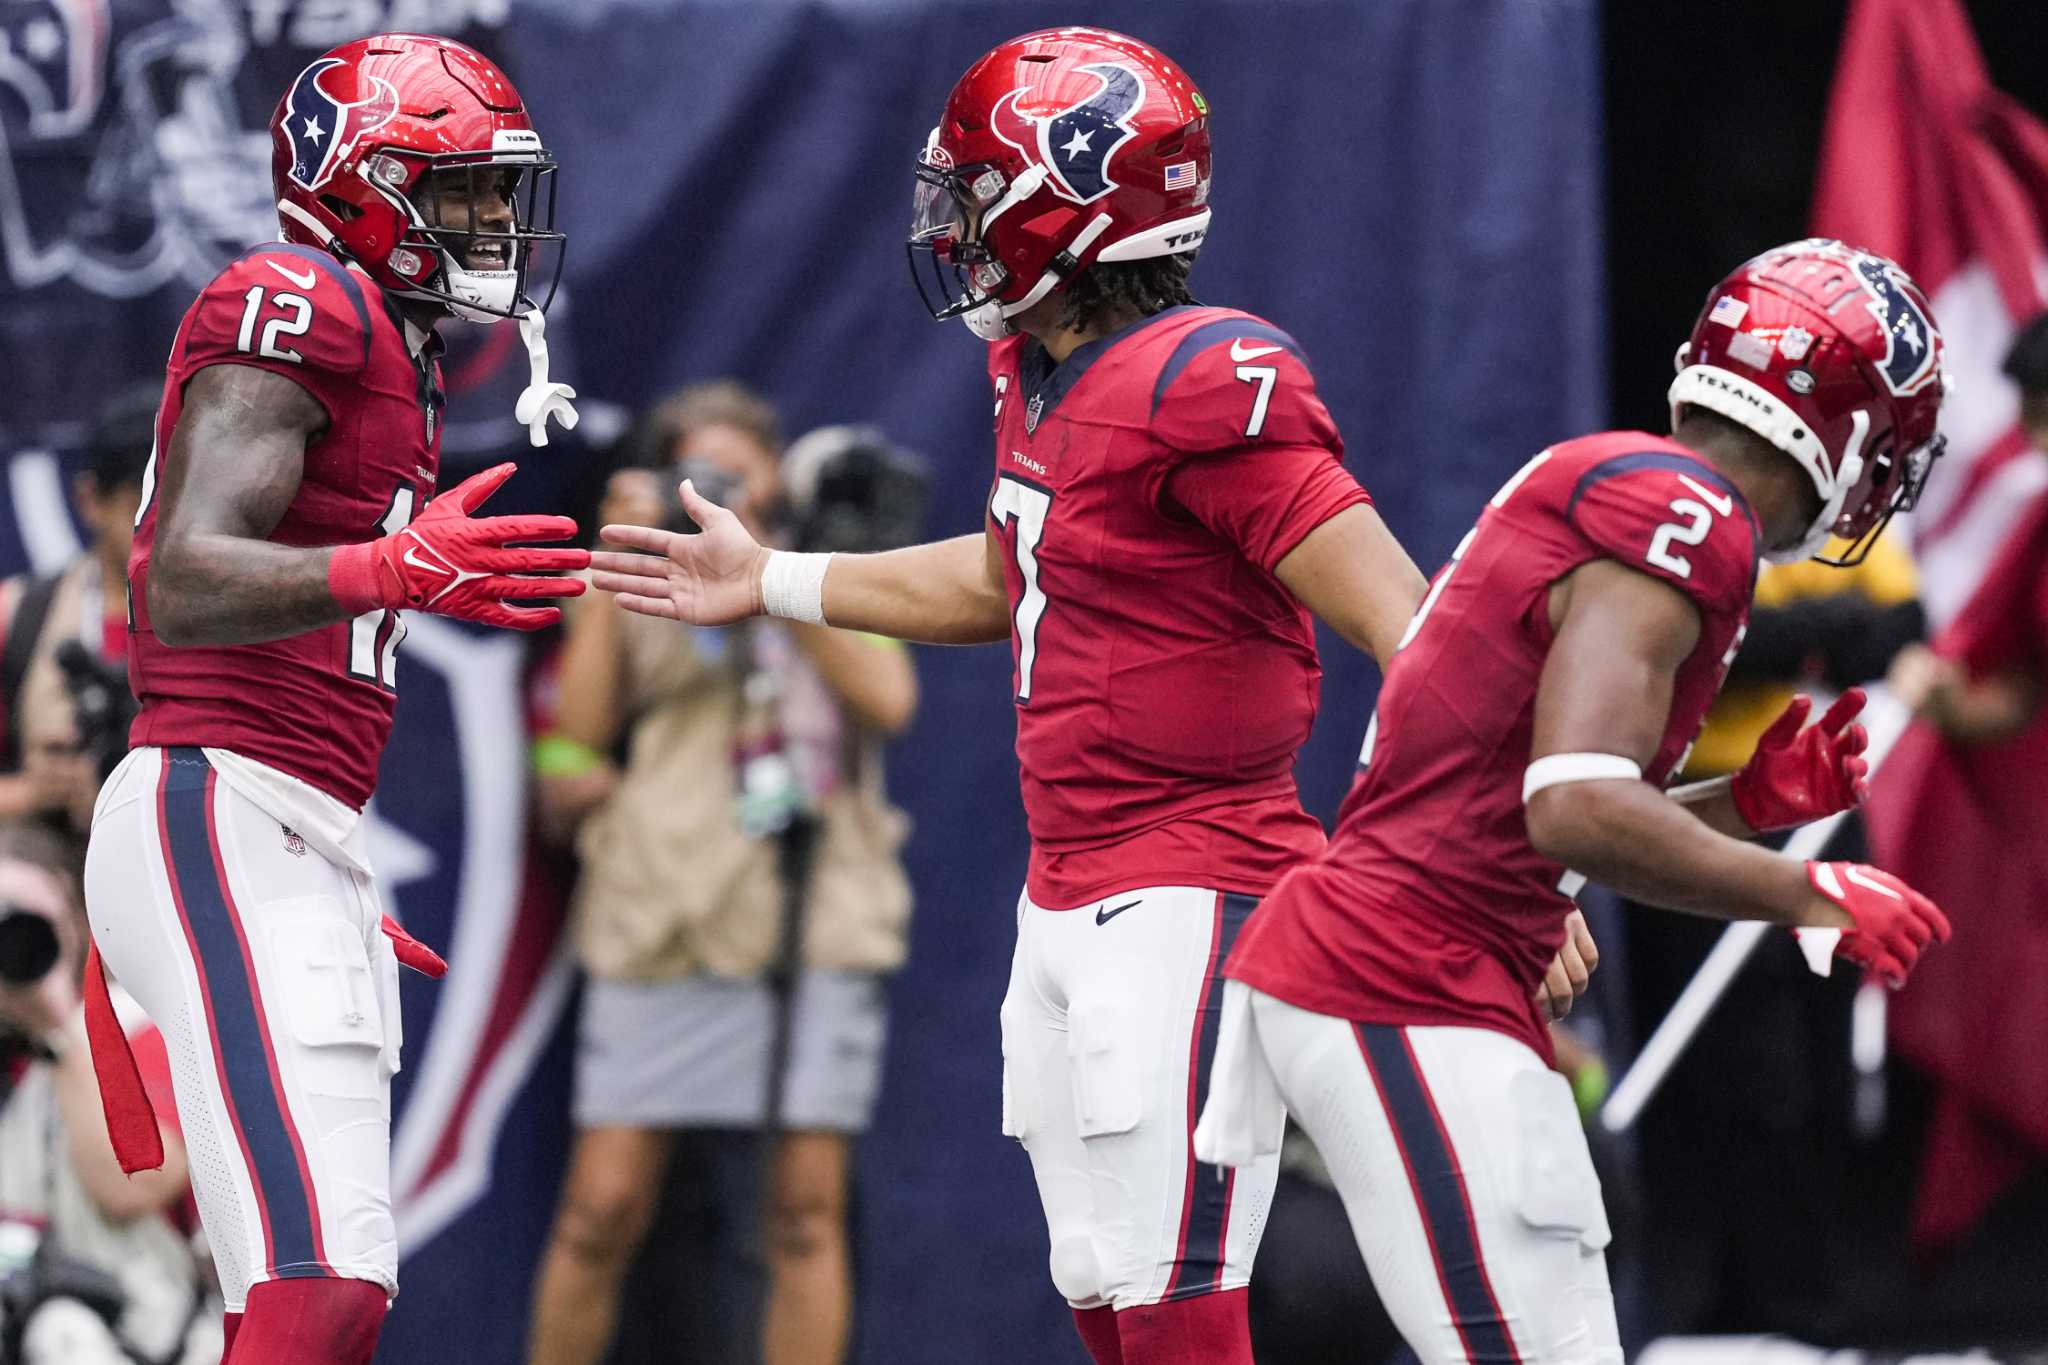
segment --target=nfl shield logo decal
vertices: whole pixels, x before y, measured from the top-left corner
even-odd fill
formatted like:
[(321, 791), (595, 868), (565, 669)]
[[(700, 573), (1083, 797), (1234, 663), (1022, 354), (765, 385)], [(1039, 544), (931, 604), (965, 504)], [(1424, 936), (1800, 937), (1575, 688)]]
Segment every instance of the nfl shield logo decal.
[(1042, 393), (1036, 393), (1029, 398), (1026, 405), (1025, 418), (1027, 434), (1035, 433), (1035, 429), (1042, 415), (1044, 404), (1044, 397)]

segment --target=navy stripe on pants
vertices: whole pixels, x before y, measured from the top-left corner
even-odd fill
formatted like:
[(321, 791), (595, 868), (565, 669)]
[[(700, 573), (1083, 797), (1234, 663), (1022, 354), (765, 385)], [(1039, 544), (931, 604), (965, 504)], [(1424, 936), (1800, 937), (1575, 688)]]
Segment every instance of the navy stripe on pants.
[(266, 1271), (284, 1278), (325, 1275), (312, 1224), (313, 1198), (291, 1134), (257, 1011), (259, 1007), (229, 902), (213, 857), (210, 804), (214, 774), (200, 749), (166, 749), (161, 813), (167, 854), (211, 1012), (213, 1041), (228, 1090), (231, 1114), (247, 1153), (270, 1238)]
[(1192, 1160), (1192, 1129), (1207, 1099), (1220, 1028), (1223, 988), (1221, 969), (1256, 901), (1247, 896), (1224, 892), (1221, 901), (1219, 927), (1206, 972), (1196, 1028), (1197, 1038), (1194, 1054), (1193, 1101), (1189, 1116), (1190, 1136), (1189, 1160), (1194, 1169), (1178, 1262), (1165, 1295), (1168, 1302), (1220, 1289), (1225, 1266), (1228, 1214), (1234, 1187), (1234, 1173)]
[(1471, 1362), (1516, 1362), (1520, 1359), (1489, 1282), (1482, 1259), (1469, 1197), (1456, 1156), (1402, 1029), (1397, 1027), (1355, 1024), (1358, 1041), (1400, 1147), (1436, 1261), (1440, 1283)]

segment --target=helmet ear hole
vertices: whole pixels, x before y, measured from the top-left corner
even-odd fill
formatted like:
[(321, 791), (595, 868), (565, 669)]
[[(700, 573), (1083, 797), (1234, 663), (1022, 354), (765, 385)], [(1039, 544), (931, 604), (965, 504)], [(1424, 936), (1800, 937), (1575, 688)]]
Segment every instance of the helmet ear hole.
[(363, 212), (358, 206), (332, 195), (321, 195), (320, 199), (321, 205), (336, 215), (341, 222), (349, 222), (360, 216)]

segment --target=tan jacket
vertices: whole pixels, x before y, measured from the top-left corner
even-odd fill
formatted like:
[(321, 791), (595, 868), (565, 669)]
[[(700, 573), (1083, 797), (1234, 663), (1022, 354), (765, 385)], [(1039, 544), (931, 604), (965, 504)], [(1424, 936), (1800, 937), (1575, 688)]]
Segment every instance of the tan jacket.
[[(729, 976), (758, 975), (773, 958), (782, 910), (777, 841), (750, 837), (740, 830), (733, 754), (742, 716), (740, 650), (732, 632), (697, 632), (663, 621), (627, 615), (622, 619), (623, 689), (632, 718), (622, 781), (612, 797), (586, 820), (577, 839), (584, 866), (574, 900), (579, 954), (586, 969), (601, 977), (653, 980), (703, 972)], [(908, 822), (882, 793), (879, 738), (845, 723), (837, 756), (837, 779), (820, 803), (821, 828), (806, 911), (803, 960), (812, 967), (888, 972), (904, 960), (911, 890), (897, 856)], [(797, 680), (828, 706), (823, 686), (800, 661)]]

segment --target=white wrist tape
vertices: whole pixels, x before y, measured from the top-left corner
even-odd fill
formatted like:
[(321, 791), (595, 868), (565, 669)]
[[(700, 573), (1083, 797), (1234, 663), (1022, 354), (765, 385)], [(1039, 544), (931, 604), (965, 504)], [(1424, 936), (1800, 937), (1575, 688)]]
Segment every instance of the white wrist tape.
[(763, 609), (767, 615), (819, 625), (826, 624), (822, 602), (823, 583), (832, 554), (803, 552), (771, 551), (763, 570), (762, 585)]
[(1623, 756), (1600, 753), (1565, 753), (1549, 755), (1535, 760), (1526, 768), (1522, 797), (1525, 803), (1537, 792), (1547, 787), (1592, 780), (1641, 780), (1642, 774), (1639, 764)]

